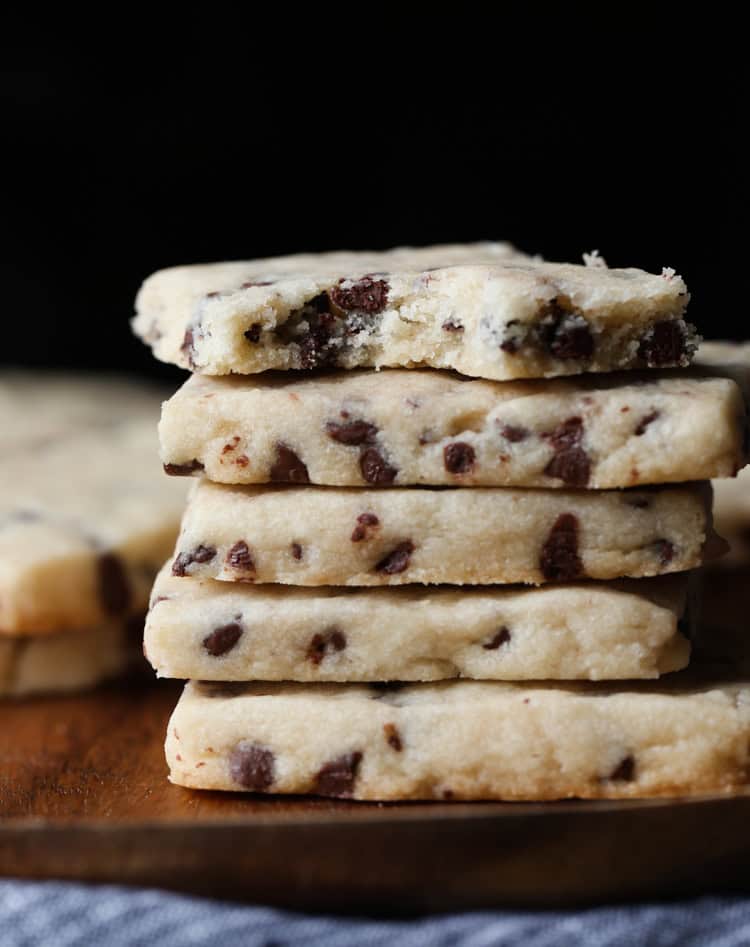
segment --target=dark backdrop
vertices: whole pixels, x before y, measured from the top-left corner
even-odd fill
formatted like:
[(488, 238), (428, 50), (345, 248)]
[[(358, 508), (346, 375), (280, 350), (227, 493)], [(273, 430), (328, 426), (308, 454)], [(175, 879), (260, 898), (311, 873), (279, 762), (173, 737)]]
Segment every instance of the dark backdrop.
[[(552, 259), (580, 260), (581, 252), (598, 248), (611, 265), (672, 266), (686, 278), (694, 296), (690, 312), (707, 336), (744, 337), (744, 222), (743, 91), (725, 68), (733, 53), (723, 47), (711, 68), (683, 46), (669, 24), (642, 23), (618, 45), (606, 30), (598, 43), (556, 41), (554, 19), (542, 46), (536, 33), (506, 31), (501, 45), (481, 22), (431, 55), (412, 62), (408, 37), (394, 46), (382, 33), (345, 46), (297, 31), (297, 44), (287, 49), (285, 34), (245, 33), (226, 23), (220, 37), (193, 25), (165, 41), (145, 29), (112, 48), (48, 38), (11, 36), (3, 58), (3, 157), (6, 185), (2, 257), (4, 362), (118, 369), (168, 374), (129, 333), (128, 321), (139, 282), (152, 270), (172, 264), (313, 250), (501, 238)], [(431, 41), (422, 33), (420, 51)]]

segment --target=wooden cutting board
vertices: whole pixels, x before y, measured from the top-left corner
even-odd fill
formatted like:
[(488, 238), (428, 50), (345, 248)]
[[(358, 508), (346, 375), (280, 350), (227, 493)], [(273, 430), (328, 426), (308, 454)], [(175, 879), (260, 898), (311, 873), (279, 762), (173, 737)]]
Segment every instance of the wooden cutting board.
[(168, 784), (162, 748), (166, 722), (180, 690), (173, 682), (134, 686), (115, 685), (84, 696), (38, 699), (0, 704), (0, 875), (28, 878), (59, 878), (139, 884), (301, 908), (344, 911), (370, 908), (398, 912), (506, 905), (559, 905), (750, 887), (750, 797), (625, 803), (573, 802), (550, 804), (372, 804), (192, 792)]

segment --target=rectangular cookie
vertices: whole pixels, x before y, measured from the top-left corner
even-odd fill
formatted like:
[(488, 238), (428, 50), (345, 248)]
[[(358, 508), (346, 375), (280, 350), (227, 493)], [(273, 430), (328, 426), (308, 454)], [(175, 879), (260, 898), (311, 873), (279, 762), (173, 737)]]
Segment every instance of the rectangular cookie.
[(203, 471), (214, 482), (246, 484), (285, 481), (337, 486), (390, 485), (565, 487), (609, 488), (733, 476), (745, 461), (743, 442), (745, 414), (741, 391), (732, 379), (657, 373), (581, 377), (571, 380), (504, 382), (472, 380), (447, 372), (394, 369), (380, 372), (345, 372), (308, 378), (280, 375), (214, 377), (193, 375), (163, 407), (159, 429), (162, 459), (168, 474), (186, 475)]
[(37, 694), (67, 693), (87, 689), (126, 672), (142, 661), (140, 639), (143, 627), (142, 613), (128, 620), (112, 619), (94, 628), (43, 636), (0, 636), (0, 697), (24, 697)]
[(354, 682), (388, 680), (432, 681), (457, 677), (506, 680), (652, 678), (686, 666), (691, 648), (680, 630), (686, 609), (688, 578), (686, 574), (608, 584), (549, 585), (538, 588), (479, 588), (301, 589), (224, 583), (209, 579), (172, 577), (167, 566), (157, 578), (145, 627), (144, 652), (159, 676), (185, 679), (247, 681)]
[(7, 393), (23, 391), (22, 376), (4, 377), (0, 393), (0, 416), (12, 415), (17, 435), (10, 442), (15, 446), (0, 459), (0, 635), (43, 634), (91, 628), (108, 620), (146, 610), (152, 580), (174, 544), (186, 492), (184, 485), (163, 476), (158, 461), (154, 424), (158, 409), (158, 395), (145, 395), (139, 386), (104, 382), (87, 386), (91, 405), (82, 409), (79, 382), (71, 380), (71, 413), (86, 414), (79, 422), (65, 419), (66, 385), (34, 375), (26, 380), (35, 393), (26, 405), (22, 397), (11, 398)]
[(251, 374), (272, 369), (293, 369), (419, 366), (454, 369), (466, 375), (502, 380), (688, 364), (699, 341), (692, 326), (682, 319), (689, 298), (684, 282), (669, 269), (656, 276), (637, 269), (608, 269), (599, 257), (593, 266), (548, 263), (523, 255), (504, 244), (485, 244), (405, 248), (376, 253), (332, 253), (171, 268), (152, 275), (139, 291), (133, 328), (161, 360), (207, 375)]
[(750, 768), (750, 682), (723, 683), (682, 672), (652, 684), (522, 684), (468, 681), (409, 685), (188, 683), (167, 728), (166, 753), (172, 783), (198, 789), (310, 794), (366, 800), (450, 799), (459, 800), (553, 800), (573, 797), (616, 799), (734, 792), (747, 787)]
[(448, 489), (358, 489), (314, 487), (249, 487), (222, 485), (203, 480), (196, 483), (186, 510), (172, 568), (173, 574), (212, 577), (227, 581), (274, 582), (302, 586), (322, 585), (467, 584), (505, 584), (649, 576), (692, 569), (702, 564), (704, 543), (711, 537), (710, 488), (704, 484), (633, 491), (551, 491), (502, 488)]

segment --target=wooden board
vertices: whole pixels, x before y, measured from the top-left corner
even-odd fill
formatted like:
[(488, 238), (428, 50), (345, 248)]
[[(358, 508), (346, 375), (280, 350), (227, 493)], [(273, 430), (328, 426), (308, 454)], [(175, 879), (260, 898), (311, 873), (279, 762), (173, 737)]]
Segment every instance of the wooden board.
[(173, 684), (112, 686), (88, 695), (0, 704), (0, 875), (30, 878), (59, 878), (139, 884), (296, 907), (340, 911), (373, 908), (394, 912), (508, 905), (556, 905), (750, 887), (750, 796), (677, 802), (517, 804), (373, 804), (191, 792), (168, 784), (162, 746), (167, 719), (180, 690)]

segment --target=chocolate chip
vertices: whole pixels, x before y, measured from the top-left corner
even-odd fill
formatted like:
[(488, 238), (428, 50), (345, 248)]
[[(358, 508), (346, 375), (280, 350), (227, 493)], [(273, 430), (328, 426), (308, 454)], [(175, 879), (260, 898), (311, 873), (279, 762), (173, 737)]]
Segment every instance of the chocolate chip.
[(99, 556), (97, 562), (97, 572), (99, 596), (104, 611), (109, 614), (120, 614), (127, 610), (132, 598), (132, 590), (124, 562), (120, 557), (113, 553), (106, 553)]
[(251, 572), (255, 571), (255, 565), (247, 543), (240, 540), (231, 547), (226, 557), (226, 563), (231, 567), (240, 571)]
[(260, 341), (262, 327), (260, 323), (254, 323), (243, 333), (244, 337), (251, 343), (256, 344)]
[(569, 308), (561, 297), (556, 297), (544, 305), (540, 311), (541, 321), (539, 331), (540, 340), (552, 355), (560, 360), (589, 359), (594, 353), (594, 339), (588, 324), (581, 314)]
[(314, 791), (322, 795), (345, 797), (351, 795), (356, 781), (357, 773), (363, 757), (362, 752), (356, 751), (341, 756), (325, 764), (315, 776)]
[(303, 553), (302, 546), (298, 543), (291, 543), (291, 550), (293, 558), (298, 561), (302, 559)]
[(222, 449), (222, 455), (234, 451), (237, 447), (240, 441), (240, 436), (233, 436), (232, 440), (224, 445)]
[(642, 418), (636, 427), (634, 432), (635, 436), (642, 436), (645, 432), (648, 426), (660, 416), (660, 411), (655, 409)]
[(280, 441), (276, 446), (276, 455), (274, 463), (270, 470), (269, 475), (271, 482), (286, 482), (302, 484), (306, 484), (310, 482), (307, 468), (298, 455)]
[(234, 623), (230, 623), (225, 625), (217, 627), (207, 636), (203, 640), (202, 644), (206, 651), (212, 656), (217, 657), (225, 654), (233, 649), (242, 636), (243, 632), (241, 625)]
[(446, 320), (442, 325), (442, 329), (449, 332), (464, 332), (464, 327), (463, 325), (452, 320)]
[(582, 419), (578, 417), (572, 417), (562, 422), (552, 433), (541, 435), (549, 441), (556, 453), (550, 460), (544, 470), (545, 475), (563, 480), (566, 485), (581, 487), (589, 483), (591, 463), (587, 453), (580, 445), (584, 430)]
[(583, 565), (578, 553), (578, 539), (579, 523), (577, 517), (570, 513), (563, 513), (558, 516), (542, 548), (540, 556), (540, 568), (545, 579), (552, 581), (569, 581), (579, 578), (584, 574)]
[(391, 748), (397, 752), (401, 752), (403, 748), (403, 743), (399, 731), (395, 724), (391, 723), (385, 723), (383, 728), (386, 741)]
[(345, 634), (339, 629), (335, 627), (326, 630), (322, 633), (316, 633), (311, 639), (306, 654), (307, 660), (311, 661), (315, 666), (319, 665), (327, 654), (333, 652), (340, 652), (346, 648), (347, 640)]
[(273, 783), (275, 778), (275, 755), (270, 749), (248, 741), (242, 741), (235, 746), (229, 757), (229, 765), (231, 778), (240, 785), (249, 790), (258, 792), (267, 790)]
[(665, 539), (659, 539), (654, 542), (653, 546), (662, 566), (666, 566), (673, 560), (675, 553), (675, 547), (671, 542)]
[(506, 626), (502, 626), (495, 634), (489, 642), (485, 643), (482, 647), (486, 650), (495, 650), (499, 649), (501, 645), (508, 643), (511, 639), (511, 634), (509, 630)]
[(190, 552), (183, 552), (178, 555), (175, 560), (172, 567), (172, 574), (176, 576), (185, 576), (187, 567), (195, 562), (202, 564), (210, 561), (216, 556), (216, 548), (209, 546), (200, 545)]
[(498, 347), (508, 354), (516, 354), (521, 346), (522, 336), (522, 330), (519, 329), (519, 324), (518, 320), (511, 320), (507, 323), (505, 337)]
[(377, 448), (373, 447), (368, 447), (361, 452), (359, 463), (361, 473), (364, 480), (371, 484), (389, 484), (394, 482), (399, 470), (389, 464)]
[(407, 569), (410, 563), (411, 554), (414, 552), (415, 546), (409, 539), (398, 544), (394, 549), (378, 562), (375, 567), (375, 571), (390, 575), (402, 573)]
[(378, 430), (375, 425), (363, 420), (355, 420), (344, 423), (330, 421), (326, 423), (326, 429), (328, 436), (339, 443), (356, 446), (365, 445), (374, 443)]
[(182, 343), (180, 347), (180, 351), (185, 357), (190, 368), (193, 369), (195, 365), (194, 359), (196, 354), (195, 349), (195, 345), (194, 332), (192, 328), (189, 328), (185, 331)]
[(204, 465), (196, 459), (194, 459), (186, 463), (180, 464), (167, 463), (163, 465), (164, 472), (168, 475), (173, 476), (188, 476), (195, 472), (204, 470)]
[(331, 297), (334, 303), (341, 309), (345, 311), (355, 311), (373, 314), (381, 312), (385, 309), (388, 301), (389, 283), (384, 280), (376, 280), (367, 276), (355, 282), (341, 280), (338, 285), (331, 290)]
[(364, 513), (357, 517), (357, 525), (354, 529), (351, 535), (351, 542), (357, 542), (362, 541), (367, 537), (369, 528), (379, 526), (379, 518), (374, 514), (368, 513)]
[(622, 759), (615, 767), (607, 778), (611, 781), (632, 782), (635, 778), (635, 773), (636, 769), (634, 757), (629, 754)]
[(686, 334), (683, 322), (676, 320), (669, 320), (657, 323), (649, 329), (640, 342), (638, 353), (639, 357), (644, 360), (649, 367), (659, 367), (679, 365), (686, 353)]
[(517, 443), (523, 441), (529, 436), (530, 432), (526, 429), (520, 426), (504, 424), (500, 429), (501, 435), (507, 440), (512, 443)]
[(468, 473), (473, 469), (475, 461), (475, 453), (474, 449), (470, 444), (463, 442), (455, 442), (445, 446), (443, 452), (445, 468), (451, 473), (458, 474)]

